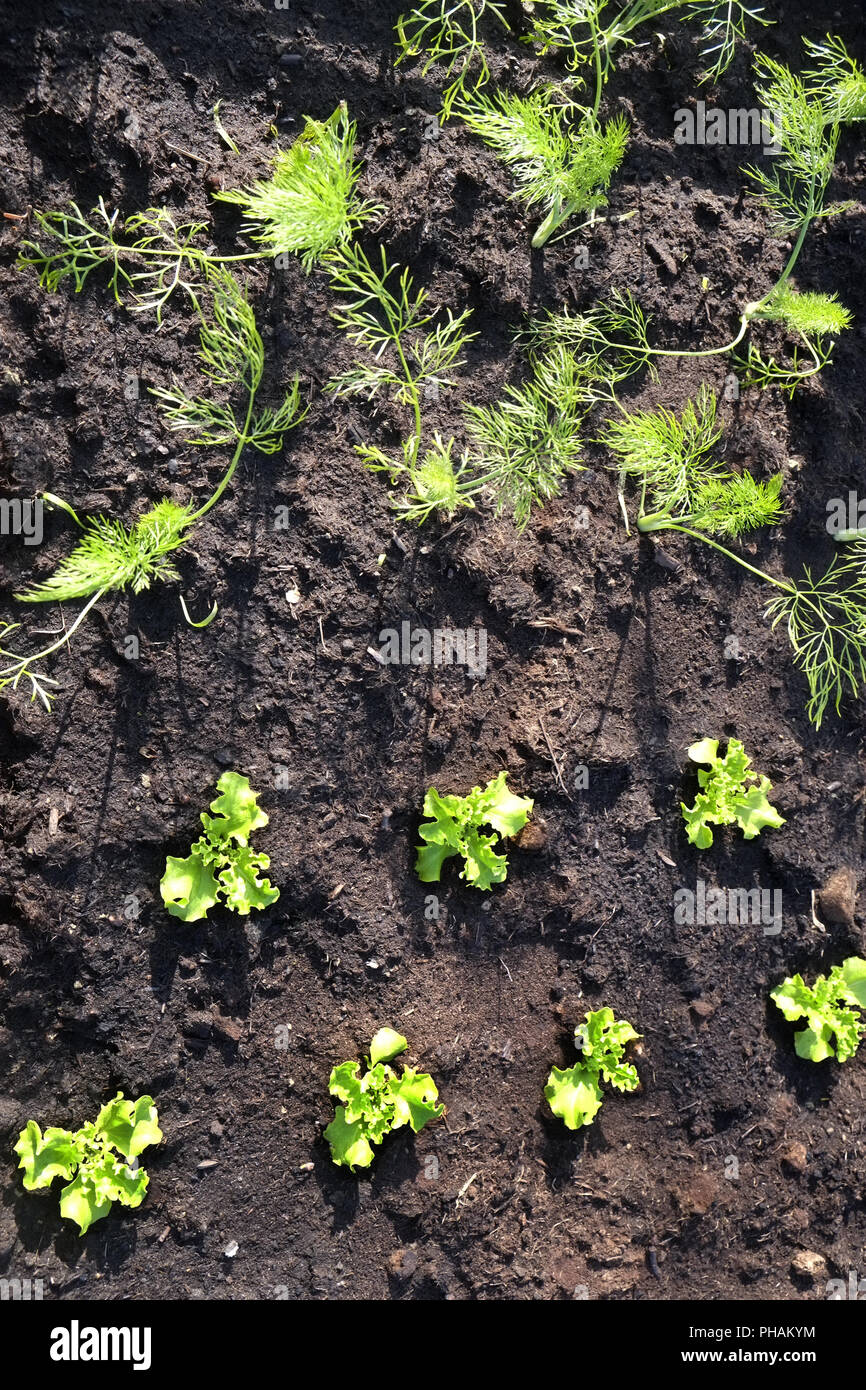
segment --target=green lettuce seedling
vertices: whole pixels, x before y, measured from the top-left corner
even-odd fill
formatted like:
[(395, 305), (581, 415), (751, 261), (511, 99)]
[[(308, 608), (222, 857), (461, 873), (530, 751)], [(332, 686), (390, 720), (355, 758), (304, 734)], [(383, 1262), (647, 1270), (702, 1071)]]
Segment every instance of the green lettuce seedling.
[(628, 1021), (616, 1020), (613, 1009), (604, 1008), (586, 1014), (586, 1021), (575, 1028), (575, 1043), (583, 1059), (568, 1069), (552, 1068), (544, 1093), (552, 1112), (562, 1119), (568, 1129), (575, 1130), (592, 1123), (603, 1102), (600, 1079), (621, 1091), (634, 1091), (639, 1085), (638, 1073), (633, 1065), (622, 1061), (625, 1045), (641, 1037)]
[(259, 870), (269, 868), (270, 861), (267, 855), (253, 851), (248, 842), (252, 832), (267, 825), (269, 818), (258, 806), (258, 794), (252, 790), (248, 778), (231, 771), (222, 774), (217, 783), (220, 796), (211, 803), (212, 816), (200, 814), (205, 833), (193, 844), (188, 858), (167, 857), (165, 873), (159, 885), (168, 913), (188, 923), (205, 919), (208, 911), (222, 899), (228, 909), (246, 917), (253, 908), (261, 910), (275, 903), (281, 894), (267, 879), (259, 878)]
[[(503, 771), (483, 789), (477, 786), (465, 797), (450, 795), (442, 797), (431, 786), (425, 797), (423, 814), (432, 820), (419, 826), (419, 833), (425, 844), (417, 847), (416, 872), (422, 882), (439, 882), (443, 861), (458, 855), (464, 858), (464, 866), (459, 875), (471, 886), (484, 890), (506, 879), (508, 863), (506, 856), (496, 854), (493, 849), (498, 837), (511, 838), (523, 828), (533, 808), (533, 800), (514, 796), (506, 787), (507, 773)], [(480, 833), (482, 825), (490, 825), (495, 833), (488, 836)]]
[(330, 1146), (333, 1163), (351, 1168), (370, 1166), (374, 1157), (373, 1144), (380, 1144), (388, 1133), (408, 1123), (415, 1133), (444, 1113), (444, 1105), (437, 1104), (438, 1090), (430, 1075), (404, 1067), (400, 1077), (387, 1063), (409, 1046), (407, 1040), (391, 1028), (381, 1028), (372, 1039), (368, 1066), (363, 1075), (359, 1076), (359, 1062), (350, 1060), (332, 1069), (328, 1090), (343, 1104), (338, 1107), (334, 1119), (323, 1133)]
[(689, 841), (700, 849), (708, 848), (714, 842), (710, 825), (738, 824), (747, 840), (754, 838), (767, 826), (779, 827), (786, 823), (767, 798), (773, 786), (768, 778), (749, 771), (751, 761), (739, 740), (730, 738), (725, 758), (718, 757), (718, 740), (704, 739), (688, 747), (688, 756), (694, 763), (709, 764), (709, 771), (703, 768), (698, 771), (700, 790), (692, 807), (680, 803)]
[(812, 987), (807, 986), (799, 974), (787, 978), (769, 995), (789, 1023), (805, 1017), (807, 1026), (795, 1034), (795, 1051), (799, 1057), (816, 1063), (834, 1056), (841, 1063), (856, 1053), (866, 1025), (858, 1010), (866, 1007), (866, 959), (851, 957), (832, 968), (828, 976), (819, 975)]
[(43, 1134), (35, 1121), (29, 1121), (13, 1149), (21, 1158), (19, 1167), (24, 1169), (24, 1187), (28, 1192), (47, 1187), (59, 1176), (67, 1182), (60, 1194), (60, 1215), (77, 1222), (82, 1236), (94, 1222), (108, 1215), (114, 1201), (135, 1208), (143, 1201), (149, 1181), (148, 1174), (137, 1165), (137, 1159), (146, 1147), (161, 1142), (163, 1135), (158, 1126), (157, 1110), (150, 1096), (143, 1096), (134, 1102), (125, 1100), (121, 1092), (101, 1109), (95, 1122), (86, 1124), (74, 1132), (51, 1126)]

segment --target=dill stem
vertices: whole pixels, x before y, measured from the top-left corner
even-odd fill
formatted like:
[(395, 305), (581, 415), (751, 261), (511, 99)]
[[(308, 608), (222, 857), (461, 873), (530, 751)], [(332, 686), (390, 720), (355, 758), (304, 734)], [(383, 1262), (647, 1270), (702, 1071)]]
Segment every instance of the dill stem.
[(593, 120), (597, 118), (600, 107), (603, 85), (603, 80), (601, 60), (600, 36), (594, 14), (591, 13), (589, 17), (594, 54), (596, 81), (595, 97), (592, 112)]
[(638, 529), (645, 534), (660, 530), (668, 530), (680, 532), (695, 540), (703, 542), (717, 550), (739, 565), (765, 581), (787, 593), (797, 593), (796, 587), (789, 581), (777, 579), (744, 559), (705, 534), (691, 529), (676, 522), (666, 513), (655, 513), (638, 517)]
[(185, 525), (190, 526), (206, 514), (219, 500), (228, 486), (235, 472), (244, 448), (248, 441), (247, 436), (257, 392), (256, 387), (250, 393), (246, 415), (234, 454), (230, 464), (218, 486), (207, 502), (187, 519)]
[(35, 654), (18, 659), (15, 665), (0, 670), (0, 678), (9, 677), (16, 671), (23, 672), (30, 663), (42, 660), (51, 655), (61, 647), (68, 644), (69, 639), (76, 631), (92, 608), (106, 592), (106, 588), (100, 588), (88, 601), (70, 628), (65, 630), (59, 638), (46, 648)]

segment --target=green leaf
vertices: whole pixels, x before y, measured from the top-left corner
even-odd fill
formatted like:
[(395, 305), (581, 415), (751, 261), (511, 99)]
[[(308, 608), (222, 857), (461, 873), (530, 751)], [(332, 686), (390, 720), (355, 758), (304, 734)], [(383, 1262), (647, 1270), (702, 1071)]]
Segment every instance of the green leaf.
[(758, 835), (767, 826), (778, 828), (785, 824), (784, 820), (768, 800), (767, 793), (773, 788), (767, 777), (762, 777), (758, 786), (750, 788), (746, 794), (733, 800), (732, 805), (736, 820), (743, 832), (745, 839), (751, 839)]
[(407, 1039), (391, 1028), (385, 1027), (378, 1030), (372, 1040), (370, 1051), (370, 1061), (373, 1066), (379, 1062), (388, 1062), (408, 1047)]
[(795, 1050), (798, 1056), (803, 1059), (819, 1062), (835, 1055), (832, 1046), (833, 1033), (828, 1024), (822, 1024), (817, 1031), (810, 1028), (803, 1029), (795, 1035)]
[(344, 1102), (351, 1115), (358, 1116), (364, 1112), (364, 1094), (358, 1073), (360, 1064), (356, 1061), (348, 1061), (332, 1069), (329, 1084), (329, 1092)]
[[(442, 864), (448, 859), (458, 854), (459, 850), (443, 844), (432, 844), (422, 847), (418, 847), (415, 868), (418, 877), (421, 882), (427, 883), (440, 881)], [(423, 834), (429, 827), (422, 826), (419, 833)]]
[(858, 957), (849, 957), (843, 963), (841, 969), (842, 977), (850, 1001), (866, 1009), (866, 960)]
[(522, 798), (510, 792), (506, 785), (507, 773), (503, 771), (485, 790), (483, 803), (484, 807), (483, 821), (490, 825), (504, 838), (511, 838), (518, 834), (525, 825), (534, 805), (533, 799)]
[(158, 1125), (157, 1111), (151, 1096), (143, 1096), (134, 1102), (124, 1099), (121, 1092), (113, 1100), (104, 1106), (97, 1117), (95, 1128), (96, 1135), (102, 1135), (129, 1160), (136, 1158), (147, 1146), (161, 1143), (163, 1135)]
[(332, 1068), (329, 1085), (330, 1093), (343, 1102), (325, 1133), (331, 1145), (334, 1163), (368, 1167), (373, 1157), (372, 1146), (381, 1143), (390, 1131), (407, 1124), (417, 1133), (423, 1126), (444, 1113), (444, 1106), (436, 1104), (438, 1093), (431, 1076), (406, 1068), (400, 1077), (384, 1062), (407, 1048), (407, 1040), (392, 1028), (379, 1029), (371, 1042), (371, 1066), (361, 1075), (358, 1061), (350, 1060)]
[(346, 1166), (352, 1169), (356, 1167), (370, 1167), (374, 1157), (374, 1151), (364, 1135), (362, 1121), (347, 1122), (345, 1110), (339, 1106), (333, 1120), (324, 1131), (324, 1135), (330, 1146), (332, 1159), (335, 1164)]
[(263, 247), (262, 255), (298, 254), (307, 273), (327, 251), (351, 240), (353, 233), (382, 210), (358, 198), (356, 190), (360, 170), (354, 159), (356, 125), (349, 121), (344, 103), (324, 123), (306, 117), (303, 131), (289, 149), (277, 151), (270, 180), (256, 182), (250, 188), (217, 193), (215, 198), (241, 206), (248, 220), (247, 230), (255, 231), (254, 240)]
[[(856, 957), (850, 957), (840, 966), (834, 966), (827, 976), (819, 975), (811, 987), (806, 985), (799, 973), (787, 978), (770, 993), (770, 997), (790, 1023), (805, 1017), (808, 1026), (795, 1035), (795, 1049), (798, 1056), (816, 1062), (835, 1056), (840, 1063), (855, 1055), (866, 1027), (858, 1008), (866, 1006), (866, 961)], [(852, 1003), (856, 1008), (844, 1007)]]
[(207, 837), (216, 845), (232, 839), (242, 846), (247, 846), (252, 832), (267, 825), (270, 817), (258, 806), (258, 793), (252, 790), (248, 778), (232, 771), (226, 771), (218, 778), (217, 789), (221, 794), (210, 804), (215, 817), (202, 813), (201, 818)]
[(82, 1170), (71, 1183), (62, 1189), (60, 1197), (60, 1215), (76, 1222), (79, 1227), (79, 1234), (83, 1236), (94, 1222), (107, 1216), (111, 1210), (112, 1200), (106, 1195), (98, 1196), (94, 1184)]
[(261, 910), (271, 905), (279, 899), (279, 889), (272, 887), (269, 880), (258, 877), (258, 870), (269, 868), (270, 858), (262, 853), (256, 853), (248, 848), (240, 848), (229, 852), (230, 863), (219, 873), (219, 881), (229, 909), (241, 915), (248, 915), (253, 908)]
[(796, 974), (792, 977), (788, 977), (782, 984), (771, 991), (770, 996), (782, 1012), (787, 1021), (794, 1021), (806, 1015), (813, 1002), (813, 992), (808, 988), (800, 975)]
[(641, 1037), (627, 1020), (616, 1020), (612, 1008), (603, 1008), (586, 1014), (586, 1021), (575, 1028), (575, 1044), (582, 1055), (581, 1066), (585, 1071), (601, 1075), (603, 1080), (621, 1090), (634, 1090), (639, 1084), (638, 1075), (633, 1065), (621, 1061), (626, 1045)]
[(680, 802), (688, 840), (699, 849), (708, 848), (713, 842), (711, 825), (738, 824), (746, 839), (752, 839), (768, 826), (777, 828), (785, 824), (784, 819), (770, 803), (768, 797), (773, 785), (765, 775), (759, 778), (751, 769), (751, 761), (739, 739), (730, 738), (724, 758), (718, 756), (718, 741), (706, 738), (690, 746), (688, 756), (693, 762), (710, 765), (708, 770), (703, 766), (698, 773), (700, 790), (691, 808)]
[(258, 796), (245, 776), (229, 771), (220, 776), (217, 786), (220, 795), (210, 804), (214, 815), (201, 814), (204, 833), (191, 848), (190, 857), (183, 859), (168, 857), (160, 893), (170, 914), (188, 922), (202, 920), (222, 896), (228, 909), (245, 917), (253, 909), (262, 910), (279, 900), (280, 892), (259, 872), (270, 865), (269, 856), (254, 851), (248, 844), (252, 833), (268, 824), (268, 816), (258, 805)]
[(388, 1093), (394, 1104), (395, 1115), (390, 1128), (396, 1128), (408, 1123), (416, 1134), (426, 1125), (444, 1114), (444, 1106), (435, 1104), (438, 1098), (438, 1090), (430, 1075), (405, 1067), (401, 1077), (390, 1082)]
[(166, 862), (166, 870), (160, 883), (160, 892), (169, 914), (186, 922), (194, 922), (206, 918), (208, 910), (218, 902), (219, 886), (211, 870), (203, 861), (199, 853), (194, 850), (186, 859), (168, 856)]
[(50, 1186), (55, 1177), (71, 1178), (79, 1162), (79, 1154), (71, 1132), (55, 1127), (48, 1128), (43, 1136), (38, 1125), (32, 1119), (20, 1134), (14, 1150), (20, 1157), (19, 1167), (25, 1170), (23, 1183), (28, 1191)]
[(462, 847), (465, 863), (460, 875), (467, 883), (481, 890), (489, 890), (493, 884), (502, 882), (506, 880), (508, 862), (505, 856), (497, 855), (492, 848), (496, 836), (483, 836), (472, 830), (466, 834)]
[(602, 1093), (593, 1074), (577, 1064), (571, 1068), (562, 1070), (554, 1067), (551, 1071), (544, 1093), (553, 1114), (562, 1119), (569, 1130), (576, 1130), (585, 1125), (591, 1124), (602, 1103)]
[[(439, 882), (442, 865), (446, 859), (459, 855), (465, 860), (460, 876), (469, 884), (481, 890), (489, 890), (493, 884), (506, 881), (508, 863), (506, 856), (497, 854), (493, 848), (499, 836), (511, 837), (523, 827), (533, 806), (532, 799), (518, 797), (509, 792), (506, 783), (507, 774), (503, 771), (482, 790), (478, 785), (465, 798), (454, 795), (441, 796), (433, 786), (426, 792), (423, 815), (432, 818), (419, 826), (419, 834), (425, 844), (417, 847), (416, 871), (422, 882)], [(491, 835), (480, 834), (480, 827), (490, 825), (495, 832)]]

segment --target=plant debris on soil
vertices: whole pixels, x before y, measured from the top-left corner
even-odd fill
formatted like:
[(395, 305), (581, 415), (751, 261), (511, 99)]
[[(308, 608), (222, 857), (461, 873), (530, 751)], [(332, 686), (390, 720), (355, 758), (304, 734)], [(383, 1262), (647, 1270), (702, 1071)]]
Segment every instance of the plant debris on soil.
[[(856, 886), (863, 857), (866, 743), (856, 700), (814, 730), (784, 636), (768, 626), (751, 576), (686, 537), (626, 535), (607, 455), (599, 444), (522, 531), (486, 507), (416, 529), (389, 513), (386, 484), (354, 454), (359, 439), (399, 439), (400, 409), (329, 399), (322, 388), (355, 354), (333, 323), (327, 279), (293, 261), (244, 268), (275, 400), (299, 377), (310, 414), (272, 457), (246, 450), (231, 487), (177, 561), (193, 617), (220, 606), (208, 628), (191, 630), (168, 589), (103, 599), (49, 672), (61, 684), (52, 716), (8, 690), (0, 699), (0, 1277), (41, 1278), (52, 1299), (825, 1299), (825, 1279), (866, 1270), (863, 1062), (802, 1062), (768, 991), (795, 971), (811, 979), (865, 947)], [(274, 126), (283, 144), (344, 101), (358, 129), (362, 195), (387, 209), (375, 235), (439, 305), (473, 309), (473, 340), (456, 389), (424, 404), (445, 437), (459, 429), (458, 402), (494, 403), (523, 373), (513, 334), (533, 311), (586, 310), (616, 287), (631, 289), (652, 318), (656, 341), (692, 347), (723, 340), (737, 305), (763, 295), (787, 256), (743, 182), (743, 148), (675, 145), (674, 111), (702, 97), (725, 108), (753, 106), (752, 45), (800, 68), (802, 39), (838, 32), (863, 61), (862, 25), (835, 0), (766, 5), (775, 27), (750, 33), (717, 89), (700, 89), (694, 33), (672, 22), (619, 60), (603, 109), (628, 115), (631, 143), (610, 191), (610, 214), (637, 212), (532, 251), (533, 224), (497, 158), (456, 118), (440, 127), (442, 71), (394, 61), (399, 0), (295, 0), (287, 7), (172, 0), (4, 7), (0, 263), (0, 462), (4, 495), (69, 497), (79, 513), (128, 517), (163, 496), (207, 496), (226, 465), (220, 450), (190, 450), (167, 432), (148, 389), (190, 369), (197, 327), (168, 331), (117, 306), (94, 274), (83, 292), (47, 294), (14, 263), (34, 210), (99, 200), (128, 214), (161, 203), (208, 224), (223, 255), (244, 249), (237, 214), (211, 196), (266, 176)], [(837, 292), (855, 316), (826, 369), (789, 400), (775, 388), (720, 400), (727, 466), (783, 473), (790, 520), (746, 543), (749, 557), (781, 574), (830, 563), (827, 502), (864, 486), (864, 131), (844, 132), (832, 191), (857, 209), (811, 229), (795, 274), (802, 287)], [(153, 1096), (165, 1142), (147, 1151), (148, 1192), (138, 1211), (119, 1208), (80, 1239), (51, 1194), (24, 1193), (11, 1148), (27, 1119), (74, 1129), (116, 1093)], [(255, 835), (280, 901), (245, 918), (218, 907), (194, 924), (167, 915), (158, 889), (168, 855), (186, 855), (217, 777), (229, 768), (250, 779), (270, 822)], [(334, 1114), (328, 1076), (386, 1024), (409, 1037), (408, 1065), (433, 1075), (447, 1114), (421, 1131), (396, 1130), (363, 1174), (333, 1165), (322, 1133)], [(507, 881), (480, 894), (446, 864), (439, 884), (420, 883), (412, 869), (427, 788), (464, 795), (506, 769), (511, 791), (535, 802), (531, 822), (509, 849)], [(704, 853), (687, 844), (680, 808), (697, 790), (685, 751), (698, 738), (743, 740), (786, 823), (749, 841), (723, 827)], [(574, 1064), (573, 1027), (603, 1005), (635, 1025), (638, 1092), (609, 1092), (593, 1125), (570, 1133), (543, 1099), (550, 1068)], [(676, 924), (673, 894), (699, 884), (781, 892), (783, 926)], [(377, 662), (382, 631), (402, 627), (486, 631), (486, 670)], [(4, 536), (1, 615), (22, 620), (13, 596), (69, 551), (70, 519), (47, 510), (42, 548)], [(704, 381), (722, 398), (729, 361), (662, 361), (659, 380), (629, 387), (629, 407), (679, 409)], [(521, 87), (557, 68), (502, 31), (489, 35), (493, 81)], [(55, 630), (69, 614), (53, 605), (24, 613), (25, 632)]]

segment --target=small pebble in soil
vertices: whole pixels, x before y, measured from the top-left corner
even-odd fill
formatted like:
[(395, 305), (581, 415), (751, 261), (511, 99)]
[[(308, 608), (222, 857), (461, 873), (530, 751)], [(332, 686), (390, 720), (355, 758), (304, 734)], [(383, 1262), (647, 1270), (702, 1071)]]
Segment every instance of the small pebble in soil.
[(234, 1259), (240, 1249), (237, 1241), (233, 1240), (228, 1243), (223, 1252), (224, 1256), (230, 1259)]
[(813, 1282), (825, 1279), (828, 1272), (827, 1263), (823, 1256), (814, 1251), (800, 1250), (794, 1257), (791, 1263), (791, 1268), (794, 1273)]

